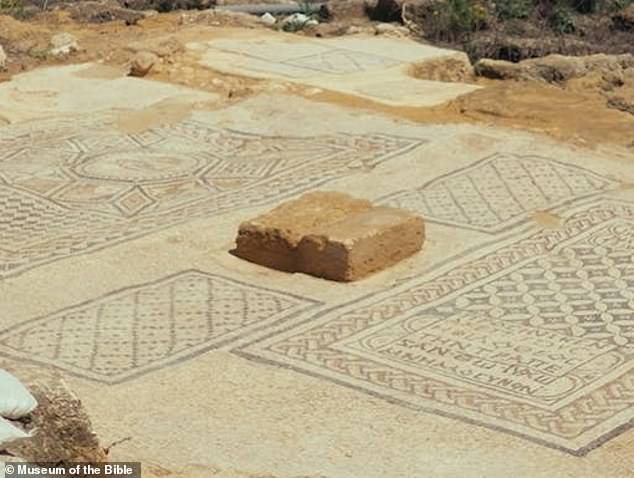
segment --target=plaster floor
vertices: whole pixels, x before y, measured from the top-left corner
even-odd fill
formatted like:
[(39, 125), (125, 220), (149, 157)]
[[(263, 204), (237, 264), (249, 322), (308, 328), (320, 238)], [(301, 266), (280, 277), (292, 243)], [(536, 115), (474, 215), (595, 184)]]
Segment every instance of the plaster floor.
[(441, 104), (458, 96), (476, 90), (479, 86), (463, 83), (453, 83), (415, 79), (407, 73), (412, 66), (425, 61), (457, 57), (457, 52), (418, 43), (405, 39), (360, 35), (322, 39), (296, 37), (272, 32), (264, 35), (259, 32), (256, 36), (245, 34), (243, 38), (221, 38), (206, 42), (193, 42), (188, 44), (188, 49), (199, 56), (200, 64), (223, 72), (257, 78), (283, 80), (351, 95), (392, 106), (432, 106)]
[[(146, 476), (404, 477), (625, 477), (634, 475), (634, 433), (629, 428), (634, 400), (634, 171), (627, 156), (583, 149), (517, 130), (469, 125), (421, 125), (362, 110), (325, 104), (284, 93), (266, 93), (216, 108), (214, 95), (165, 84), (107, 74), (96, 65), (37, 70), (0, 85), (0, 114), (10, 123), (0, 127), (0, 356), (15, 369), (25, 362), (61, 370), (86, 407), (104, 444), (119, 443), (110, 450), (113, 461), (143, 461)], [(314, 189), (340, 191), (418, 212), (426, 219), (427, 241), (421, 254), (358, 283), (344, 284), (269, 270), (230, 255), (239, 222)]]

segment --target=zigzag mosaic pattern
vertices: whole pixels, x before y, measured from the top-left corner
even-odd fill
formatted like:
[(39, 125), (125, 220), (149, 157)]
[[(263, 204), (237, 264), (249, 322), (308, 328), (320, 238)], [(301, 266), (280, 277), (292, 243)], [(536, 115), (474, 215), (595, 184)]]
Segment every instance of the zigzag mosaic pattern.
[(384, 135), (332, 135), (317, 137), (270, 137), (217, 128), (192, 120), (166, 126), (157, 126), (137, 135), (119, 131), (111, 117), (76, 121), (43, 121), (0, 128), (0, 238), (0, 278), (19, 273), (31, 267), (76, 254), (99, 249), (196, 218), (278, 201), (320, 186), (334, 179), (368, 169), (418, 146), (425, 141)]

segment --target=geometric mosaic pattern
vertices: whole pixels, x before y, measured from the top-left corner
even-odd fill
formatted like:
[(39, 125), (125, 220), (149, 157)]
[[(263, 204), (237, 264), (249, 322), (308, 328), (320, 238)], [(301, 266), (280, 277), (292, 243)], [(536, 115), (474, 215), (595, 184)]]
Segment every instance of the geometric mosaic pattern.
[(158, 368), (185, 360), (254, 332), (261, 328), (289, 318), (318, 304), (311, 300), (239, 282), (219, 276), (190, 270), (157, 281), (123, 289), (35, 320), (20, 324), (0, 333), (0, 354), (54, 366), (76, 375), (107, 383), (119, 383)]
[(336, 75), (343, 75), (388, 68), (399, 64), (401, 61), (388, 57), (325, 44), (303, 42), (292, 44), (285, 42), (277, 43), (254, 41), (219, 40), (211, 43), (212, 48), (237, 55), (246, 61), (238, 61), (243, 69), (259, 72), (272, 73), (292, 78), (306, 78), (321, 74)]
[(620, 186), (617, 181), (601, 176), (583, 168), (542, 157), (505, 154), (497, 154), (465, 168), (457, 170), (433, 180), (415, 189), (397, 192), (381, 199), (381, 204), (409, 209), (418, 213), (433, 222), (490, 233), (497, 233), (527, 220), (530, 213), (537, 211), (544, 211), (578, 199), (591, 196)]
[(634, 419), (634, 206), (622, 202), (598, 202), (571, 212), (560, 228), (528, 231), (476, 253), (453, 259), (434, 273), (409, 279), (395, 288), (313, 316), (283, 332), (254, 342), (235, 352), (253, 359), (268, 361), (329, 379), (412, 407), (469, 420), (581, 455)]
[(418, 146), (423, 141), (378, 134), (358, 135), (339, 134), (307, 137), (283, 137), (259, 135), (218, 128), (192, 120), (166, 126), (157, 126), (138, 134), (127, 134), (116, 128), (112, 117), (74, 121), (44, 121), (0, 127), (0, 278), (52, 260), (105, 247), (193, 219), (241, 208), (272, 203), (320, 186), (331, 180), (369, 168)]

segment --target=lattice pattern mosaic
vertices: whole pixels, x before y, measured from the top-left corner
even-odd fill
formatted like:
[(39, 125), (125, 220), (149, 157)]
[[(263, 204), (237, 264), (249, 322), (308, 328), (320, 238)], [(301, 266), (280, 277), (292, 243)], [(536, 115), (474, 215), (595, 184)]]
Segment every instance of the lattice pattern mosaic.
[(107, 383), (118, 383), (159, 368), (178, 363), (256, 331), (266, 326), (285, 320), (318, 304), (312, 300), (198, 271), (186, 271), (154, 282), (126, 288), (32, 321), (25, 322), (0, 333), (0, 353), (11, 356), (54, 366), (83, 377)]
[(413, 149), (425, 141), (385, 135), (335, 135), (303, 137), (270, 137), (217, 128), (191, 120), (163, 127), (158, 126), (138, 134), (127, 134), (118, 130), (108, 118), (70, 122), (45, 121), (0, 128), (0, 278), (46, 262), (105, 247), (193, 219), (256, 205), (273, 203), (320, 186), (331, 180), (372, 168), (384, 161)]
[(600, 203), (572, 214), (561, 228), (528, 233), (482, 249), (476, 259), (456, 259), (434, 276), (414, 277), (395, 289), (316, 316), (286, 332), (255, 343), (238, 353), (302, 370), (365, 391), (380, 394), (407, 405), (479, 422), (580, 454), (634, 418), (634, 206), (624, 203)]

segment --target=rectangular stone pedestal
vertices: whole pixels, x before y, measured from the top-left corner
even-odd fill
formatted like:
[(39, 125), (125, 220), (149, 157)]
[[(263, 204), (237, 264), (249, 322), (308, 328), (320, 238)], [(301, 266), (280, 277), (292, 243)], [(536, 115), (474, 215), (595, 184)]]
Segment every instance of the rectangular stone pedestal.
[(422, 218), (402, 209), (372, 206), (370, 202), (339, 193), (326, 192), (308, 194), (278, 207), (266, 214), (241, 224), (237, 239), (236, 255), (252, 262), (287, 272), (301, 272), (336, 281), (354, 281), (386, 268), (419, 251), (424, 241), (424, 224)]

